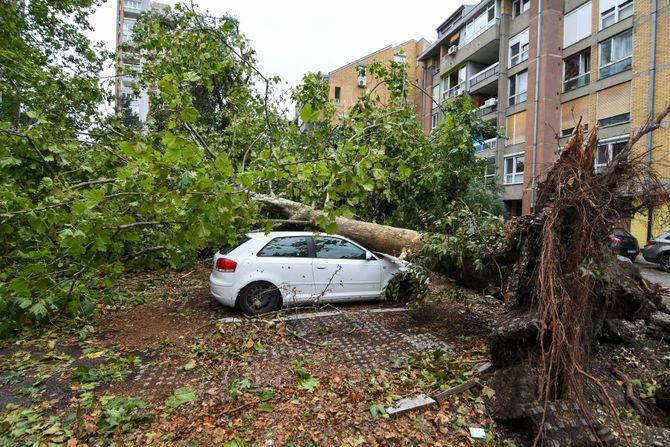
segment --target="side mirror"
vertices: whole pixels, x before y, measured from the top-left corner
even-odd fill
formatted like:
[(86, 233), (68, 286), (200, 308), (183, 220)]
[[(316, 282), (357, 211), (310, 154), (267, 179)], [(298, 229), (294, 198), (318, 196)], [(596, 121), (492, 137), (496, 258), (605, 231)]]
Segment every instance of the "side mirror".
[(366, 260), (369, 261), (377, 259), (371, 254), (373, 253), (367, 252), (366, 255)]

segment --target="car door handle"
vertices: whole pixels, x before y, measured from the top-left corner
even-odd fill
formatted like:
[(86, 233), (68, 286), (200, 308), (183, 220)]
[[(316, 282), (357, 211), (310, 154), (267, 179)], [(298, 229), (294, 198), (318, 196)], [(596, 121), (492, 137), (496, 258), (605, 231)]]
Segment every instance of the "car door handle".
[(315, 268), (323, 270), (324, 269), (326, 269), (326, 266), (318, 266)]

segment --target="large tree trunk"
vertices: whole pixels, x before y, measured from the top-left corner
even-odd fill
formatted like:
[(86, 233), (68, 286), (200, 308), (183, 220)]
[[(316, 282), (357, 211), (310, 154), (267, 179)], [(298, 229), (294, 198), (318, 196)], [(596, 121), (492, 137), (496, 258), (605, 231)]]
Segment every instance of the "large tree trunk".
[[(336, 217), (337, 233), (353, 240), (372, 250), (403, 257), (417, 253), (423, 245), (422, 235), (417, 231), (361, 221), (342, 217)], [(278, 197), (259, 194), (254, 194), (253, 199), (265, 204), (273, 209), (277, 213), (287, 219), (298, 221), (307, 221), (314, 225), (318, 216), (324, 213), (301, 203)]]

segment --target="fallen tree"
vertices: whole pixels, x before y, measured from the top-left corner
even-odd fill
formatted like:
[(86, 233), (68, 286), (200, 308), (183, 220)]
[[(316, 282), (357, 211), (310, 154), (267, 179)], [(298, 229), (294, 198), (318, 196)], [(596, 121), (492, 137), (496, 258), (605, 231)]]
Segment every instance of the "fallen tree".
[[(504, 311), (499, 315), (491, 341), (491, 354), (495, 372), (493, 383), (497, 391), (495, 414), (500, 421), (519, 426), (532, 427), (534, 445), (556, 441), (563, 445), (611, 444), (613, 438), (609, 430), (602, 430), (592, 417), (585, 392), (585, 383), (591, 383), (610, 407), (617, 421), (618, 413), (600, 380), (588, 371), (590, 351), (597, 337), (605, 332), (616, 338), (615, 319), (642, 320), (651, 321), (654, 313), (663, 309), (659, 290), (647, 284), (635, 267), (617, 261), (608, 245), (607, 237), (610, 228), (622, 219), (631, 217), (639, 210), (667, 203), (668, 195), (662, 181), (645, 167), (643, 154), (634, 153), (632, 148), (641, 137), (657, 128), (670, 111), (670, 106), (635, 134), (602, 173), (595, 173), (594, 167), (598, 130), (597, 125), (586, 139), (580, 124), (540, 186), (534, 213), (514, 221), (508, 228), (509, 237), (519, 238), (516, 252), (509, 254), (509, 244), (501, 243), (493, 256), (512, 265), (511, 275), (503, 280)], [(419, 253), (427, 237), (415, 231), (338, 217), (336, 231), (374, 249), (399, 255)], [(275, 197), (256, 195), (257, 199), (285, 218), (314, 223), (321, 212), (302, 204)]]

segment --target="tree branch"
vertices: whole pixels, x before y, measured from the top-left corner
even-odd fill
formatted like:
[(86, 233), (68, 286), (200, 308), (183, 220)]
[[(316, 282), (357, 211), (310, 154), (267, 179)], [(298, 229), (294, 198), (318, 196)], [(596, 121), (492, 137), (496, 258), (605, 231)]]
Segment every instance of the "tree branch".
[(134, 253), (132, 253), (121, 258), (120, 259), (121, 262), (125, 262), (136, 258), (152, 252), (158, 251), (164, 249), (164, 246), (160, 245), (159, 246), (155, 246), (149, 247)]

